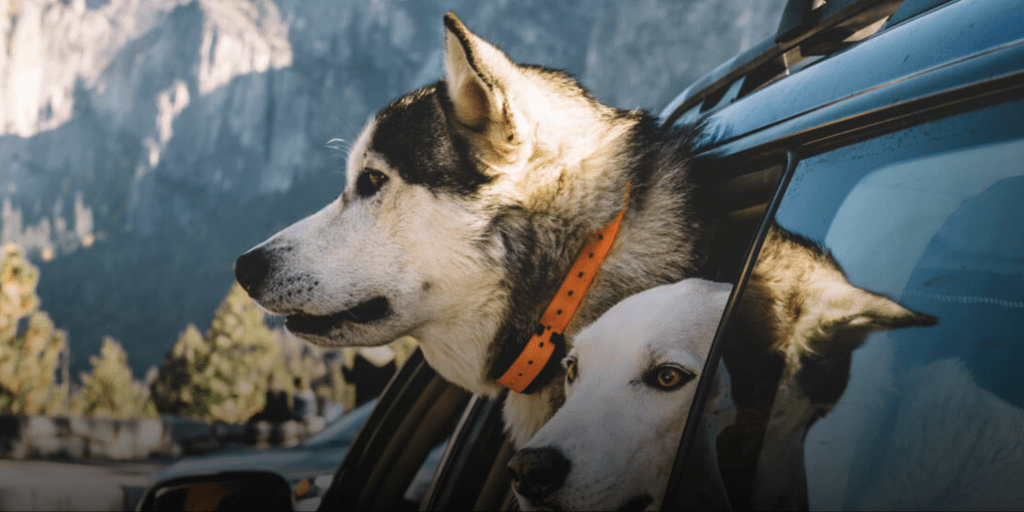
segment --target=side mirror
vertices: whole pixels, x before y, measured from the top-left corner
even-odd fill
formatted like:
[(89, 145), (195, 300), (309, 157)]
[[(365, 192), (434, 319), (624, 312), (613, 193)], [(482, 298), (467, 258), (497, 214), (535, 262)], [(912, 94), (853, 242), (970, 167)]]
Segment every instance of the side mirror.
[(284, 479), (275, 474), (256, 471), (242, 471), (220, 473), (212, 475), (182, 477), (166, 481), (148, 491), (137, 510), (144, 511), (214, 511), (251, 510), (275, 510), (292, 511), (294, 507), (290, 486)]

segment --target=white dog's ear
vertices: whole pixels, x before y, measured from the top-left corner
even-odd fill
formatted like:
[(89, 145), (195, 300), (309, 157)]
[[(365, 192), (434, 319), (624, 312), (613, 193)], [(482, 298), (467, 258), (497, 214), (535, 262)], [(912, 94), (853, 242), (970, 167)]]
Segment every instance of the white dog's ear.
[(489, 152), (488, 159), (495, 158), (505, 162), (514, 162), (523, 146), (523, 115), (513, 104), (508, 94), (509, 84), (520, 78), (520, 72), (516, 65), (501, 51), (469, 31), (453, 13), (449, 12), (443, 17), (446, 30), (445, 44), (446, 82), (456, 121), (471, 132), (471, 136), (480, 142), (477, 149)]

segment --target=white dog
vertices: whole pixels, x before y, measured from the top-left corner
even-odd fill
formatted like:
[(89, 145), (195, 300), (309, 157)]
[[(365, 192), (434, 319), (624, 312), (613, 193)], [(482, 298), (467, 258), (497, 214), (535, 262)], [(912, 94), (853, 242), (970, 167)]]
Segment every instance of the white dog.
[[(509, 465), (520, 504), (525, 509), (598, 510), (659, 510), (679, 442), (710, 345), (732, 286), (693, 278), (651, 289), (621, 301), (574, 339), (574, 347), (563, 363), (566, 370), (566, 404), (513, 458)], [(719, 428), (732, 422), (732, 402), (729, 396), (729, 378), (721, 364), (716, 371), (714, 388), (707, 405), (712, 421), (706, 422), (702, 447), (712, 447)], [(712, 466), (709, 480), (718, 481), (713, 449), (705, 453)], [(719, 482), (718, 504), (727, 503)]]

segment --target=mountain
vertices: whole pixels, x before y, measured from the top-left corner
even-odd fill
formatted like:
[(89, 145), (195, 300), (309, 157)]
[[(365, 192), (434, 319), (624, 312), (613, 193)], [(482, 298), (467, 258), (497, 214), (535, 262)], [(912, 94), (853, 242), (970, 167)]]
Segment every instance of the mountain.
[(545, 2), (540, 0), (424, 2), (405, 0), (0, 0), (0, 243), (20, 243), (40, 267), (42, 308), (70, 335), (72, 375), (86, 369), (106, 333), (122, 342), (138, 375), (160, 360), (189, 321), (204, 329), (232, 282), (233, 258), (276, 231), (323, 206), (342, 190), (345, 150), (369, 115), (398, 95), (438, 79), (442, 71), (442, 14), (453, 9), (473, 31), (498, 44), (516, 60), (567, 69), (604, 101), (620, 107), (658, 110), (693, 80), (774, 31), (784, 0), (664, 0)]

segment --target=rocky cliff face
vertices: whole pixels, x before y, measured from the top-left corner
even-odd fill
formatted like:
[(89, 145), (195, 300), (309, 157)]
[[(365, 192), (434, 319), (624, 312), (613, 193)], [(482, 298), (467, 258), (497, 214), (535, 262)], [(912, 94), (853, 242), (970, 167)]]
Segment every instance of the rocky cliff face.
[(432, 3), (401, 0), (349, 1), (323, 0), (0, 0), (0, 243), (19, 242), (40, 265), (42, 306), (71, 337), (73, 375), (84, 368), (106, 333), (123, 342), (138, 373), (156, 363), (189, 321), (204, 329), (231, 282), (233, 257), (330, 200), (343, 188), (344, 149), (370, 113), (402, 93), (441, 76), (442, 14), (454, 9), (473, 30), (502, 46), (515, 59), (567, 69), (603, 100), (618, 107), (659, 109), (698, 76), (774, 31), (784, 0), (738, 0), (546, 2), (540, 0)]

